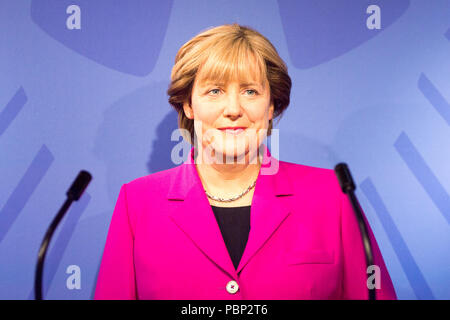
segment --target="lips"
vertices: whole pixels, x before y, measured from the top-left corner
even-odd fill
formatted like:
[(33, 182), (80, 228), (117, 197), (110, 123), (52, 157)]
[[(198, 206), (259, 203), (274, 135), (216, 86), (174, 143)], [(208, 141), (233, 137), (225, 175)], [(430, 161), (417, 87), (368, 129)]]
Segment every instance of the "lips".
[(226, 134), (230, 134), (237, 135), (243, 132), (247, 128), (245, 127), (223, 127), (218, 129), (220, 130), (226, 133)]
[(220, 128), (217, 129), (221, 130), (236, 130), (241, 129), (245, 130), (247, 128), (245, 127), (224, 127)]

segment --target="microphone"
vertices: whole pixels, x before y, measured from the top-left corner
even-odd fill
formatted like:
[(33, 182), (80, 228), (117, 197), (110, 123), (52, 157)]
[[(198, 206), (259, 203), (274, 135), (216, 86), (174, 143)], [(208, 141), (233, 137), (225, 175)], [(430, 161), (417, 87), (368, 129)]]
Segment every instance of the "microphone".
[(45, 258), (49, 244), (55, 230), (65, 214), (67, 212), (73, 201), (78, 201), (82, 195), (92, 178), (91, 174), (88, 171), (81, 170), (78, 175), (67, 192), (67, 198), (65, 202), (61, 208), (47, 230), (39, 250), (37, 263), (35, 273), (35, 300), (43, 300), (42, 293), (42, 282), (44, 263)]
[[(350, 201), (357, 219), (362, 238), (366, 261), (367, 268), (373, 264), (373, 252), (370, 241), (368, 233), (368, 229), (366, 224), (364, 220), (362, 211), (358, 201), (354, 193), (354, 191), (356, 188), (349, 169), (346, 163), (340, 163), (336, 165), (334, 170), (338, 180), (341, 188), (344, 193), (348, 195)], [(369, 300), (376, 300), (376, 295), (375, 288), (368, 288)]]

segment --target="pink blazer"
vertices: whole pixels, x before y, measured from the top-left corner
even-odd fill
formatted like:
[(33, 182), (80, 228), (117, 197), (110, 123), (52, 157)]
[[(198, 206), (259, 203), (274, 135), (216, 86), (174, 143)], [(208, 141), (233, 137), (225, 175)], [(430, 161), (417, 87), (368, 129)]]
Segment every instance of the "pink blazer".
[[(271, 156), (269, 150), (264, 146), (265, 151), (263, 163), (255, 187), (251, 208), (250, 232), (244, 253), (236, 271), (229, 255), (213, 212), (205, 194), (192, 157), (193, 148), (188, 158), (182, 165), (137, 179), (122, 186), (111, 221), (97, 281), (95, 299), (165, 299), (170, 300), (187, 299), (224, 300), (261, 299), (275, 300), (280, 299), (367, 299), (367, 278), (364, 253), (359, 230), (349, 200), (341, 191), (333, 171), (281, 161)], [(395, 291), (378, 246), (369, 227), (374, 253), (375, 264), (380, 268), (381, 289), (376, 290), (378, 299), (396, 299)], [(275, 174), (262, 174), (263, 168)]]

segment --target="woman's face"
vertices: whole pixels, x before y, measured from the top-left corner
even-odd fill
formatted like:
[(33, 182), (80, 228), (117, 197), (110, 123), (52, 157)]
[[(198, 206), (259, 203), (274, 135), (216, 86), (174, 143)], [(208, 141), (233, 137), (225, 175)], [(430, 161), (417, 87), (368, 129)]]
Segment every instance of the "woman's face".
[[(184, 110), (187, 117), (194, 120), (194, 125), (199, 147), (209, 150), (209, 154), (214, 157), (214, 161), (223, 161), (227, 163), (247, 161), (252, 159), (267, 133), (268, 125), (273, 116), (274, 107), (271, 101), (270, 87), (267, 78), (263, 81), (253, 80), (247, 83), (239, 80), (234, 80), (227, 83), (217, 83), (217, 81), (196, 81), (202, 76), (197, 76), (193, 86), (191, 98), (191, 107), (188, 103), (184, 104)], [(238, 129), (226, 131), (229, 127)]]

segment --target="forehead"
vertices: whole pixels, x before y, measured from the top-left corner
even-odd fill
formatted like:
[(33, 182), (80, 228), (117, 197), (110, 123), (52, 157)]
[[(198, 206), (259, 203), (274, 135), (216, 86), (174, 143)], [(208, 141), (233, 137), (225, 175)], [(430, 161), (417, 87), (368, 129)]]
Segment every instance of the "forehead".
[(267, 80), (265, 66), (263, 59), (254, 54), (247, 52), (238, 54), (232, 52), (228, 54), (222, 52), (221, 54), (209, 55), (205, 62), (198, 69), (195, 81), (196, 81), (197, 85), (203, 86), (212, 83), (225, 85), (231, 82), (237, 82), (242, 85), (247, 84), (258, 84), (265, 87)]

